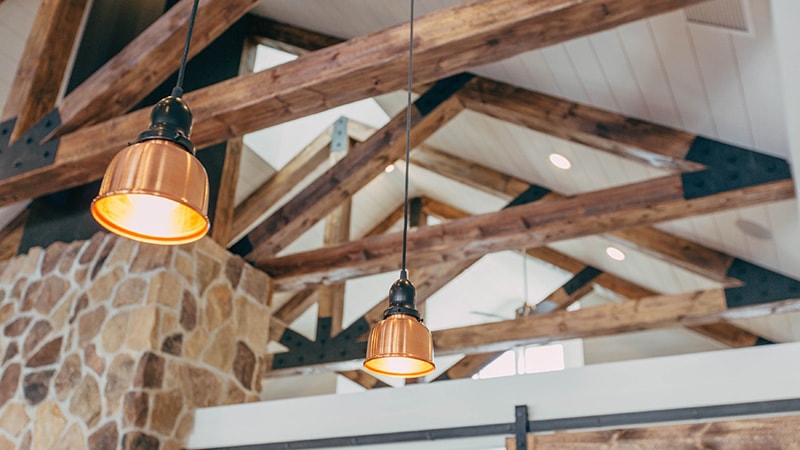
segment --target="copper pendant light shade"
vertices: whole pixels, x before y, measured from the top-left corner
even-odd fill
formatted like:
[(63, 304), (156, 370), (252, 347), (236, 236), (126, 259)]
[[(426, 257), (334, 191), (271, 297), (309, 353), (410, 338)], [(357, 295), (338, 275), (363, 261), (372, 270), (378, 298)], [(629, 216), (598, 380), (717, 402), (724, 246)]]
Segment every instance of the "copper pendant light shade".
[(375, 326), (370, 333), (364, 366), (373, 373), (390, 376), (418, 377), (426, 375), (434, 371), (432, 341), (430, 331), (415, 317), (403, 314), (396, 314), (388, 317)]
[(205, 169), (198, 160), (178, 144), (164, 139), (153, 139), (137, 143), (121, 151), (111, 162), (103, 179), (98, 196), (92, 204), (91, 212), (96, 221), (105, 228), (119, 235), (142, 242), (173, 245), (189, 243), (201, 239), (209, 230), (209, 220), (207, 215), (209, 188)]
[(403, 275), (391, 286), (389, 298), (390, 306), (384, 313), (384, 319), (371, 329), (368, 339), (364, 368), (375, 374), (400, 377), (420, 377), (434, 372), (432, 335), (422, 322), (419, 314), (414, 305), (415, 289), (412, 283)]
[(150, 127), (140, 134), (136, 142), (116, 155), (107, 169), (98, 195), (92, 203), (91, 212), (96, 221), (111, 232), (136, 241), (165, 245), (185, 244), (201, 239), (209, 231), (209, 220), (207, 214), (209, 195), (208, 177), (202, 164), (196, 159), (194, 146), (189, 138), (192, 126), (192, 112), (181, 97), (183, 92), (182, 86), (188, 52), (199, 1), (194, 0), (176, 86), (171, 95), (158, 102), (152, 109)]

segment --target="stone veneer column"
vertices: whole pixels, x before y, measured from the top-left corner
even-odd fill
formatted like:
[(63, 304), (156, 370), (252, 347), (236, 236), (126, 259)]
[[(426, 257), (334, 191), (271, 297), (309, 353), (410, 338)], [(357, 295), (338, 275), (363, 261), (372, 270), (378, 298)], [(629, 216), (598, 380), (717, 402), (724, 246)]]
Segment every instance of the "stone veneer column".
[(183, 247), (163, 247), (140, 244), (100, 232), (90, 240), (68, 244), (56, 243), (45, 250), (37, 249), (0, 264), (0, 437), (0, 449), (151, 449), (178, 450), (193, 425), (193, 408), (258, 400), (264, 363), (263, 356), (268, 339), (270, 279), (208, 239)]

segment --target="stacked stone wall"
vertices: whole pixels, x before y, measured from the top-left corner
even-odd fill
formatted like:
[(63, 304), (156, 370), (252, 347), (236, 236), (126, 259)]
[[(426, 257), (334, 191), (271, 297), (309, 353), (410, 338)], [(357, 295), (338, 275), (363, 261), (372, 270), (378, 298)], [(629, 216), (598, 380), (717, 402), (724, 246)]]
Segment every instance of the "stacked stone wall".
[(191, 428), (193, 408), (258, 400), (268, 337), (270, 280), (207, 238), (190, 246), (164, 247), (142, 244), (102, 233), (88, 241), (54, 244), (46, 250), (35, 249), (0, 265), (0, 450), (13, 449), (180, 449)]

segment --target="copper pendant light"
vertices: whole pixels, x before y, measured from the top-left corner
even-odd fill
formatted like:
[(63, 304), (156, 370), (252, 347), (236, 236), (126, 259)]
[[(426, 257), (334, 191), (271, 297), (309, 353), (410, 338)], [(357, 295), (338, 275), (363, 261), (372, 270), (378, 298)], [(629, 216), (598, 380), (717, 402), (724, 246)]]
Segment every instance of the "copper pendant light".
[(195, 148), (189, 138), (192, 125), (192, 115), (188, 106), (182, 99), (182, 86), (188, 52), (199, 1), (194, 1), (177, 83), (171, 94), (157, 103), (153, 109), (149, 128), (140, 134), (136, 142), (117, 154), (108, 167), (102, 182), (99, 193), (92, 203), (91, 212), (96, 221), (111, 232), (137, 241), (165, 245), (175, 245), (188, 243), (198, 240), (207, 234), (209, 227), (207, 213), (209, 193), (208, 178), (203, 166), (195, 156)]
[(435, 368), (433, 361), (433, 347), (431, 333), (423, 323), (419, 313), (415, 307), (415, 288), (408, 279), (406, 265), (408, 218), (409, 163), (411, 120), (411, 102), (413, 55), (413, 34), (414, 0), (411, 0), (407, 105), (405, 161), (404, 212), (402, 259), (402, 267), (399, 279), (390, 288), (389, 307), (384, 313), (384, 319), (371, 329), (369, 336), (364, 366), (368, 371), (381, 375), (401, 377), (420, 377), (431, 373)]

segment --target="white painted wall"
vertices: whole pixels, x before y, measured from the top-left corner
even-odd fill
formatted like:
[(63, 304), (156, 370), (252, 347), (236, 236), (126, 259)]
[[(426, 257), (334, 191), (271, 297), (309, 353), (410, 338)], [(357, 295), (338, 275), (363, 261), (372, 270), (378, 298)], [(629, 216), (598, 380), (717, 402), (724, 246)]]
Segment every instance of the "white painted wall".
[[(189, 438), (188, 448), (207, 448), (428, 429), (447, 428), (513, 422), (515, 405), (527, 404), (532, 420), (547, 419), (796, 398), (800, 397), (800, 342), (596, 365), (562, 371), (486, 380), (460, 380), (341, 395), (332, 395), (200, 409), (196, 413), (194, 430)], [(489, 438), (455, 440), (451, 442), (396, 444), (375, 447), (395, 450), (408, 449), (486, 449), (503, 447), (503, 436)]]

